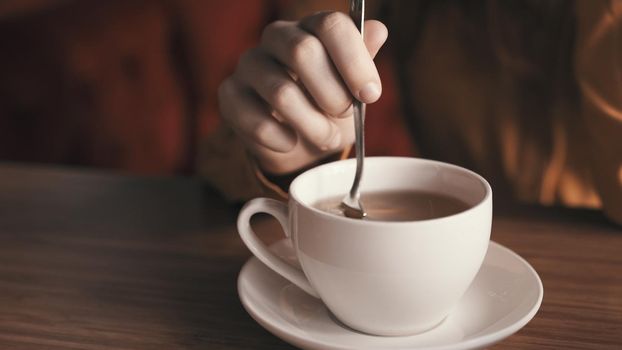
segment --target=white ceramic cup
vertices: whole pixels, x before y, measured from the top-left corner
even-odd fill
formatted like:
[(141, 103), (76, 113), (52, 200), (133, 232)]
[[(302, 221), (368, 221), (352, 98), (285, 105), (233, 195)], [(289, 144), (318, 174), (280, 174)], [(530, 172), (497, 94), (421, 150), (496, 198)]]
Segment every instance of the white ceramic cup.
[[(420, 190), (448, 195), (468, 203), (470, 208), (454, 215), (422, 221), (392, 222), (360, 220), (341, 217), (312, 207), (318, 200), (344, 195), (351, 185), (356, 164), (354, 159), (339, 161), (315, 167), (298, 176), (291, 184), (289, 204), (266, 198), (253, 199), (244, 206), (239, 215), (237, 225), (241, 238), (254, 255), (276, 272), (313, 296), (320, 298), (332, 313), (342, 322), (353, 329), (370, 334), (392, 336), (420, 333), (436, 326), (448, 315), (472, 282), (484, 259), (489, 242), (492, 217), (492, 191), (486, 180), (472, 171), (454, 165), (423, 159), (392, 157), (370, 157), (365, 160), (365, 170), (361, 185), (361, 192), (405, 190)], [(292, 243), (303, 271), (291, 265), (270, 251), (255, 234), (249, 224), (250, 216), (261, 212), (271, 214), (281, 223), (286, 235)]]

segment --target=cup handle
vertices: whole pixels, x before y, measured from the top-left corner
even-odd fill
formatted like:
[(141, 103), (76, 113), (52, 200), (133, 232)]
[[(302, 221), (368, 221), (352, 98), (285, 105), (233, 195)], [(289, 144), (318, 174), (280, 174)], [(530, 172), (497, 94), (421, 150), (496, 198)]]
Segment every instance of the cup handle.
[(257, 258), (274, 271), (300, 288), (313, 297), (320, 298), (318, 294), (310, 284), (303, 271), (292, 266), (269, 250), (266, 246), (257, 236), (250, 225), (250, 220), (252, 216), (258, 213), (266, 213), (275, 217), (282, 227), (287, 238), (291, 240), (291, 236), (288, 226), (288, 208), (286, 204), (276, 200), (265, 198), (257, 198), (246, 203), (239, 213), (237, 221), (237, 226), (239, 234), (242, 240), (248, 248)]

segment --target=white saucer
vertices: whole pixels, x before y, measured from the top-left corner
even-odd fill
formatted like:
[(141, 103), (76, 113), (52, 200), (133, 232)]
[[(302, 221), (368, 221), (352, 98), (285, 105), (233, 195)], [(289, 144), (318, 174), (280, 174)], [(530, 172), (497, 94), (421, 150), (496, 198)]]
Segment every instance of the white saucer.
[[(287, 342), (304, 349), (337, 349), (341, 350), (386, 349), (469, 349), (486, 347), (507, 337), (519, 330), (531, 320), (539, 308), (543, 297), (543, 286), (538, 274), (525, 260), (511, 250), (491, 241), (483, 265), (470, 288), (465, 294), (454, 311), (437, 327), (430, 331), (417, 335), (402, 337), (382, 337), (363, 334), (344, 326), (331, 315), (321, 301), (310, 296), (275, 273), (254, 257), (245, 264), (238, 277), (238, 293), (244, 307), (255, 320), (269, 331)], [(270, 248), (296, 266), (295, 254), (288, 240), (282, 240)]]

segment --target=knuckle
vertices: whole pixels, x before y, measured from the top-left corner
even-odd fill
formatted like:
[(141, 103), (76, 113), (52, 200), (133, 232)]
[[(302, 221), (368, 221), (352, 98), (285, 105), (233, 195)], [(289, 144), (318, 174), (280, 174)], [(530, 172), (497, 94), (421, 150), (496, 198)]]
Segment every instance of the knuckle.
[(249, 49), (242, 54), (238, 62), (238, 68), (247, 66), (253, 62), (256, 58), (256, 50), (254, 49)]
[(255, 125), (253, 130), (252, 135), (256, 142), (264, 146), (270, 143), (270, 141), (276, 136), (275, 133), (276, 131), (272, 123), (266, 120), (264, 120), (259, 122)]
[(322, 44), (319, 39), (311, 35), (305, 35), (303, 36), (297, 36), (292, 39), (289, 44), (290, 55), (293, 62), (297, 65), (301, 65), (305, 62), (313, 61), (321, 56), (324, 49)]
[(243, 82), (248, 82), (248, 78), (254, 74), (257, 70), (259, 63), (258, 63), (261, 59), (261, 51), (257, 48), (253, 48), (246, 51), (241, 55), (237, 65), (234, 72), (234, 76), (238, 78)]
[(318, 21), (317, 31), (325, 34), (331, 32), (338, 28), (340, 28), (349, 23), (347, 22), (352, 20), (344, 14), (340, 12), (328, 12), (321, 15)]
[(261, 36), (261, 41), (264, 41), (269, 40), (274, 37), (277, 33), (279, 33), (282, 28), (285, 21), (274, 21), (266, 26), (263, 30)]
[(218, 88), (217, 93), (219, 101), (221, 104), (223, 103), (230, 98), (233, 94), (234, 88), (234, 84), (233, 79), (229, 77), (222, 81)]
[(296, 96), (298, 87), (292, 82), (287, 81), (283, 82), (282, 81), (273, 84), (270, 89), (270, 102), (275, 109), (287, 109), (293, 102)]

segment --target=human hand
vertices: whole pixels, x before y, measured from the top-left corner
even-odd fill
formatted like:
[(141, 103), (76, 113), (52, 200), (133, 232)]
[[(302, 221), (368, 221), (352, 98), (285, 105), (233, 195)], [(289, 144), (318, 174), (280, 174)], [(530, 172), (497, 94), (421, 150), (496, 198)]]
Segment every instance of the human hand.
[(365, 103), (374, 103), (381, 95), (381, 83), (373, 58), (387, 39), (387, 29), (381, 22), (373, 20), (365, 21), (365, 39), (363, 40), (353, 22), (347, 15), (337, 12), (326, 12), (309, 16), (298, 22), (278, 21), (267, 26), (263, 32), (260, 45), (247, 51), (241, 58), (234, 74), (226, 79), (221, 85), (218, 92), (221, 115), (243, 141), (263, 170), (273, 174), (283, 174), (293, 172), (343, 148), (353, 142), (352, 97), (356, 98)]

